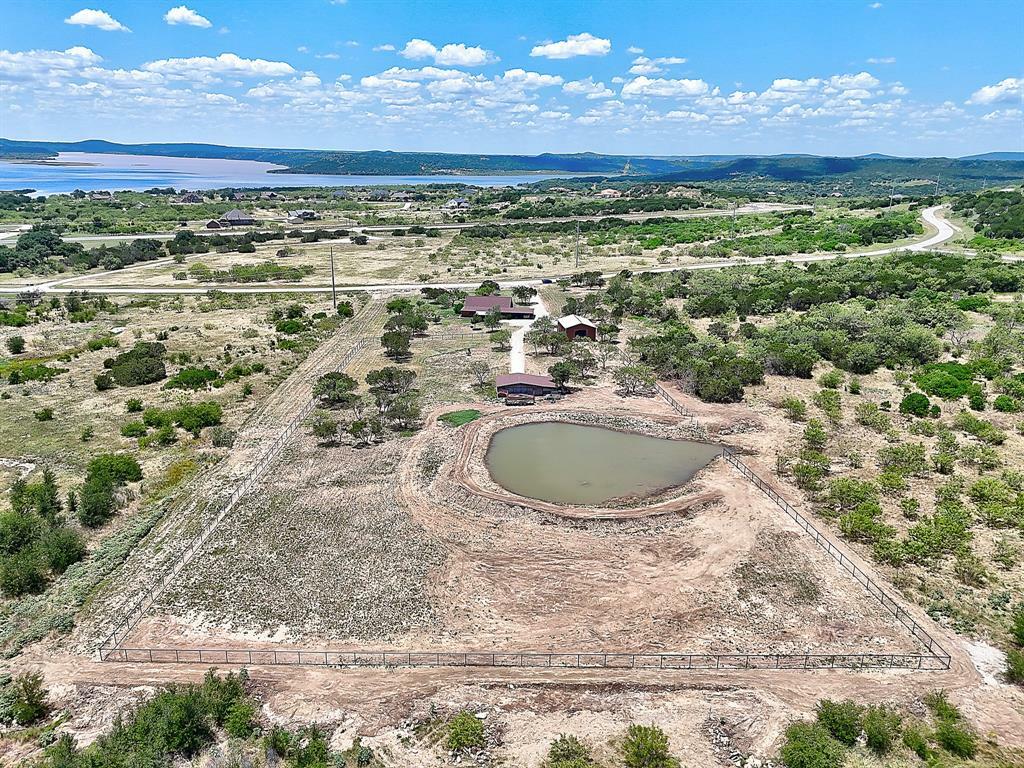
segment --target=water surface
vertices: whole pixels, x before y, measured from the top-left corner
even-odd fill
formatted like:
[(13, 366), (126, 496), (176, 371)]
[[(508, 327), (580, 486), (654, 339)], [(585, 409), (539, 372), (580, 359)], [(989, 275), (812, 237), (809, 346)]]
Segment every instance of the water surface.
[(478, 186), (511, 186), (559, 177), (551, 174), (423, 176), (354, 176), (268, 173), (283, 166), (257, 161), (72, 152), (59, 154), (55, 161), (68, 165), (0, 161), (0, 189), (33, 189), (39, 194), (69, 193), (75, 190), (92, 191), (144, 190), (156, 187), (170, 187), (193, 190), (232, 187), (335, 187), (456, 183)]
[(486, 456), (486, 462), (493, 479), (504, 488), (524, 497), (565, 504), (596, 505), (621, 497), (643, 497), (666, 488), (683, 484), (720, 454), (722, 448), (712, 444), (682, 440), (670, 440), (598, 427), (558, 422), (537, 422), (502, 429), (493, 435)]

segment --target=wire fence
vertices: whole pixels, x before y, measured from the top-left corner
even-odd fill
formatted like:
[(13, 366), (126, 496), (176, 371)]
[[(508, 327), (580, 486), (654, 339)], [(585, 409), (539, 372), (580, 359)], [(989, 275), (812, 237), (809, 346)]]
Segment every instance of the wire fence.
[[(104, 658), (124, 640), (170, 583), (193, 559), (216, 528), (247, 492), (260, 480), (302, 423), (316, 406), (316, 398), (310, 398), (285, 426), (269, 446), (261, 452), (233, 490), (213, 519), (205, 525), (177, 558), (171, 568), (165, 571), (162, 576), (143, 590), (141, 595), (124, 612), (111, 631), (99, 644), (100, 657)], [(342, 372), (368, 344), (369, 340), (359, 338), (345, 354), (334, 370)]]
[[(734, 450), (724, 446), (721, 456), (802, 527), (823, 550), (871, 594), (927, 649), (927, 653), (889, 654), (852, 653), (846, 654), (775, 653), (761, 654), (723, 653), (640, 653), (492, 651), (454, 651), (320, 650), (277, 648), (171, 648), (125, 647), (120, 644), (174, 577), (188, 564), (227, 514), (264, 474), (291, 436), (316, 405), (313, 398), (293, 418), (238, 485), (220, 512), (190, 544), (171, 570), (148, 589), (100, 645), (99, 654), (101, 661), (146, 663), (327, 666), (536, 668), (567, 669), (768, 670), (872, 669), (949, 670), (951, 655), (895, 600), (823, 533), (739, 458)], [(655, 389), (681, 417), (688, 418), (696, 431), (701, 429), (697, 416), (677, 401), (659, 382)], [(344, 357), (335, 370), (342, 371), (369, 342), (361, 338)]]
[(946, 668), (939, 657), (926, 654), (808, 654), (664, 653), (543, 652), (424, 651), (328, 650), (256, 648), (216, 649), (194, 648), (118, 648), (104, 650), (103, 661), (135, 663), (319, 666), (360, 667), (472, 667), (495, 668), (728, 670), (910, 669), (915, 670), (938, 670)]
[(918, 640), (926, 647), (928, 652), (944, 663), (943, 668), (949, 668), (950, 656), (925, 629), (880, 586), (809, 520), (797, 510), (769, 484), (763, 480), (748, 466), (744, 463), (732, 449), (725, 447), (722, 454), (725, 459), (767, 496), (792, 519), (836, 562), (851, 575), (874, 597)]

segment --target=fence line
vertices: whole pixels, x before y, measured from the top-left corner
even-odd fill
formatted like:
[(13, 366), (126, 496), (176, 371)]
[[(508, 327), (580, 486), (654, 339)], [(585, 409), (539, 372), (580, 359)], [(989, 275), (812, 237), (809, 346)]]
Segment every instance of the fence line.
[(104, 651), (103, 661), (144, 663), (211, 664), (374, 667), (468, 667), (501, 668), (725, 670), (907, 669), (920, 670), (941, 670), (949, 667), (939, 657), (929, 654), (748, 654), (553, 652), (419, 651), (345, 651), (302, 649), (133, 648), (119, 647)]
[[(123, 620), (99, 646), (100, 661), (125, 662), (270, 665), (537, 668), (710, 670), (877, 669), (941, 670), (950, 668), (951, 657), (923, 627), (847, 555), (726, 446), (721, 455), (811, 536), (814, 542), (873, 595), (927, 650), (927, 654), (719, 654), (663, 653), (422, 651), (414, 652), (368, 650), (346, 651), (290, 649), (121, 648), (120, 641), (138, 622), (173, 577), (188, 564), (223, 518), (259, 479), (300, 424), (315, 406), (315, 398), (308, 401), (259, 459), (213, 521), (192, 542), (169, 573), (165, 574), (126, 614)], [(702, 429), (696, 416), (677, 401), (660, 383), (654, 383), (657, 391), (679, 415), (689, 419), (694, 429)], [(336, 368), (341, 372), (368, 342), (360, 338)]]
[(791, 518), (800, 525), (825, 552), (860, 583), (874, 597), (918, 640), (926, 647), (931, 654), (944, 663), (944, 668), (949, 668), (950, 656), (926, 630), (880, 586), (809, 520), (798, 511), (769, 484), (763, 480), (729, 448), (724, 446), (722, 456)]
[[(99, 652), (102, 659), (119, 646), (169, 584), (191, 561), (226, 516), (265, 473), (306, 417), (312, 412), (316, 404), (316, 397), (307, 401), (300, 410), (285, 426), (268, 448), (260, 453), (251, 467), (245, 474), (215, 517), (193, 539), (177, 559), (171, 569), (167, 571), (155, 582), (127, 609), (111, 631), (99, 644)], [(337, 373), (343, 371), (369, 342), (362, 338), (357, 338), (354, 344), (334, 369)]]

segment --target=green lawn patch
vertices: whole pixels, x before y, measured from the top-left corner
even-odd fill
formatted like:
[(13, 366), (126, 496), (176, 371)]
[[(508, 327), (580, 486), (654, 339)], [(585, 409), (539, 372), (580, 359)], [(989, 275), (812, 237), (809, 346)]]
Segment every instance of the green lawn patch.
[(481, 412), (475, 409), (465, 409), (442, 414), (438, 420), (453, 427), (458, 427), (473, 421), (480, 417)]

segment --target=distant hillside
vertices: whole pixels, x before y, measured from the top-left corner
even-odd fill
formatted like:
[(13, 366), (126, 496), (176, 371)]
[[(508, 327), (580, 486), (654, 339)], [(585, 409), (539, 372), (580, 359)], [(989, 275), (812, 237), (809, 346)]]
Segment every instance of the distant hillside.
[(1024, 177), (1024, 158), (1013, 160), (994, 159), (990, 160), (934, 158), (848, 158), (803, 156), (799, 157), (752, 157), (677, 171), (657, 177), (658, 182), (703, 182), (758, 179), (793, 183), (838, 182), (857, 182), (857, 186), (890, 183), (905, 185), (909, 182), (925, 182), (937, 179), (944, 188), (1021, 181)]
[(208, 144), (164, 143), (126, 145), (99, 140), (75, 142), (41, 142), (0, 139), (0, 157), (37, 158), (51, 157), (60, 152), (82, 152), (263, 161), (285, 166), (278, 174), (299, 173), (331, 175), (438, 175), (524, 173), (583, 174), (610, 177), (622, 176), (669, 182), (740, 182), (807, 184), (813, 185), (840, 184), (845, 191), (861, 193), (886, 184), (922, 187), (937, 178), (945, 191), (1024, 181), (1024, 153), (997, 152), (966, 158), (899, 158), (876, 154), (853, 158), (790, 154), (767, 156), (708, 155), (663, 157), (608, 155), (594, 153), (523, 155), (456, 154), (421, 152), (310, 150), (232, 147)]
[(1024, 152), (991, 152), (987, 153), (969, 156), (960, 159), (967, 160), (996, 161), (1024, 161)]
[(414, 175), (548, 172), (645, 175), (665, 173), (687, 166), (686, 161), (648, 157), (592, 154), (491, 155), (378, 151), (346, 151), (246, 148), (206, 144), (162, 143), (125, 145), (99, 140), (72, 142), (40, 142), (0, 139), (0, 157), (51, 157), (60, 152), (80, 152), (248, 160), (273, 163), (285, 166), (287, 170), (281, 172), (341, 175)]

